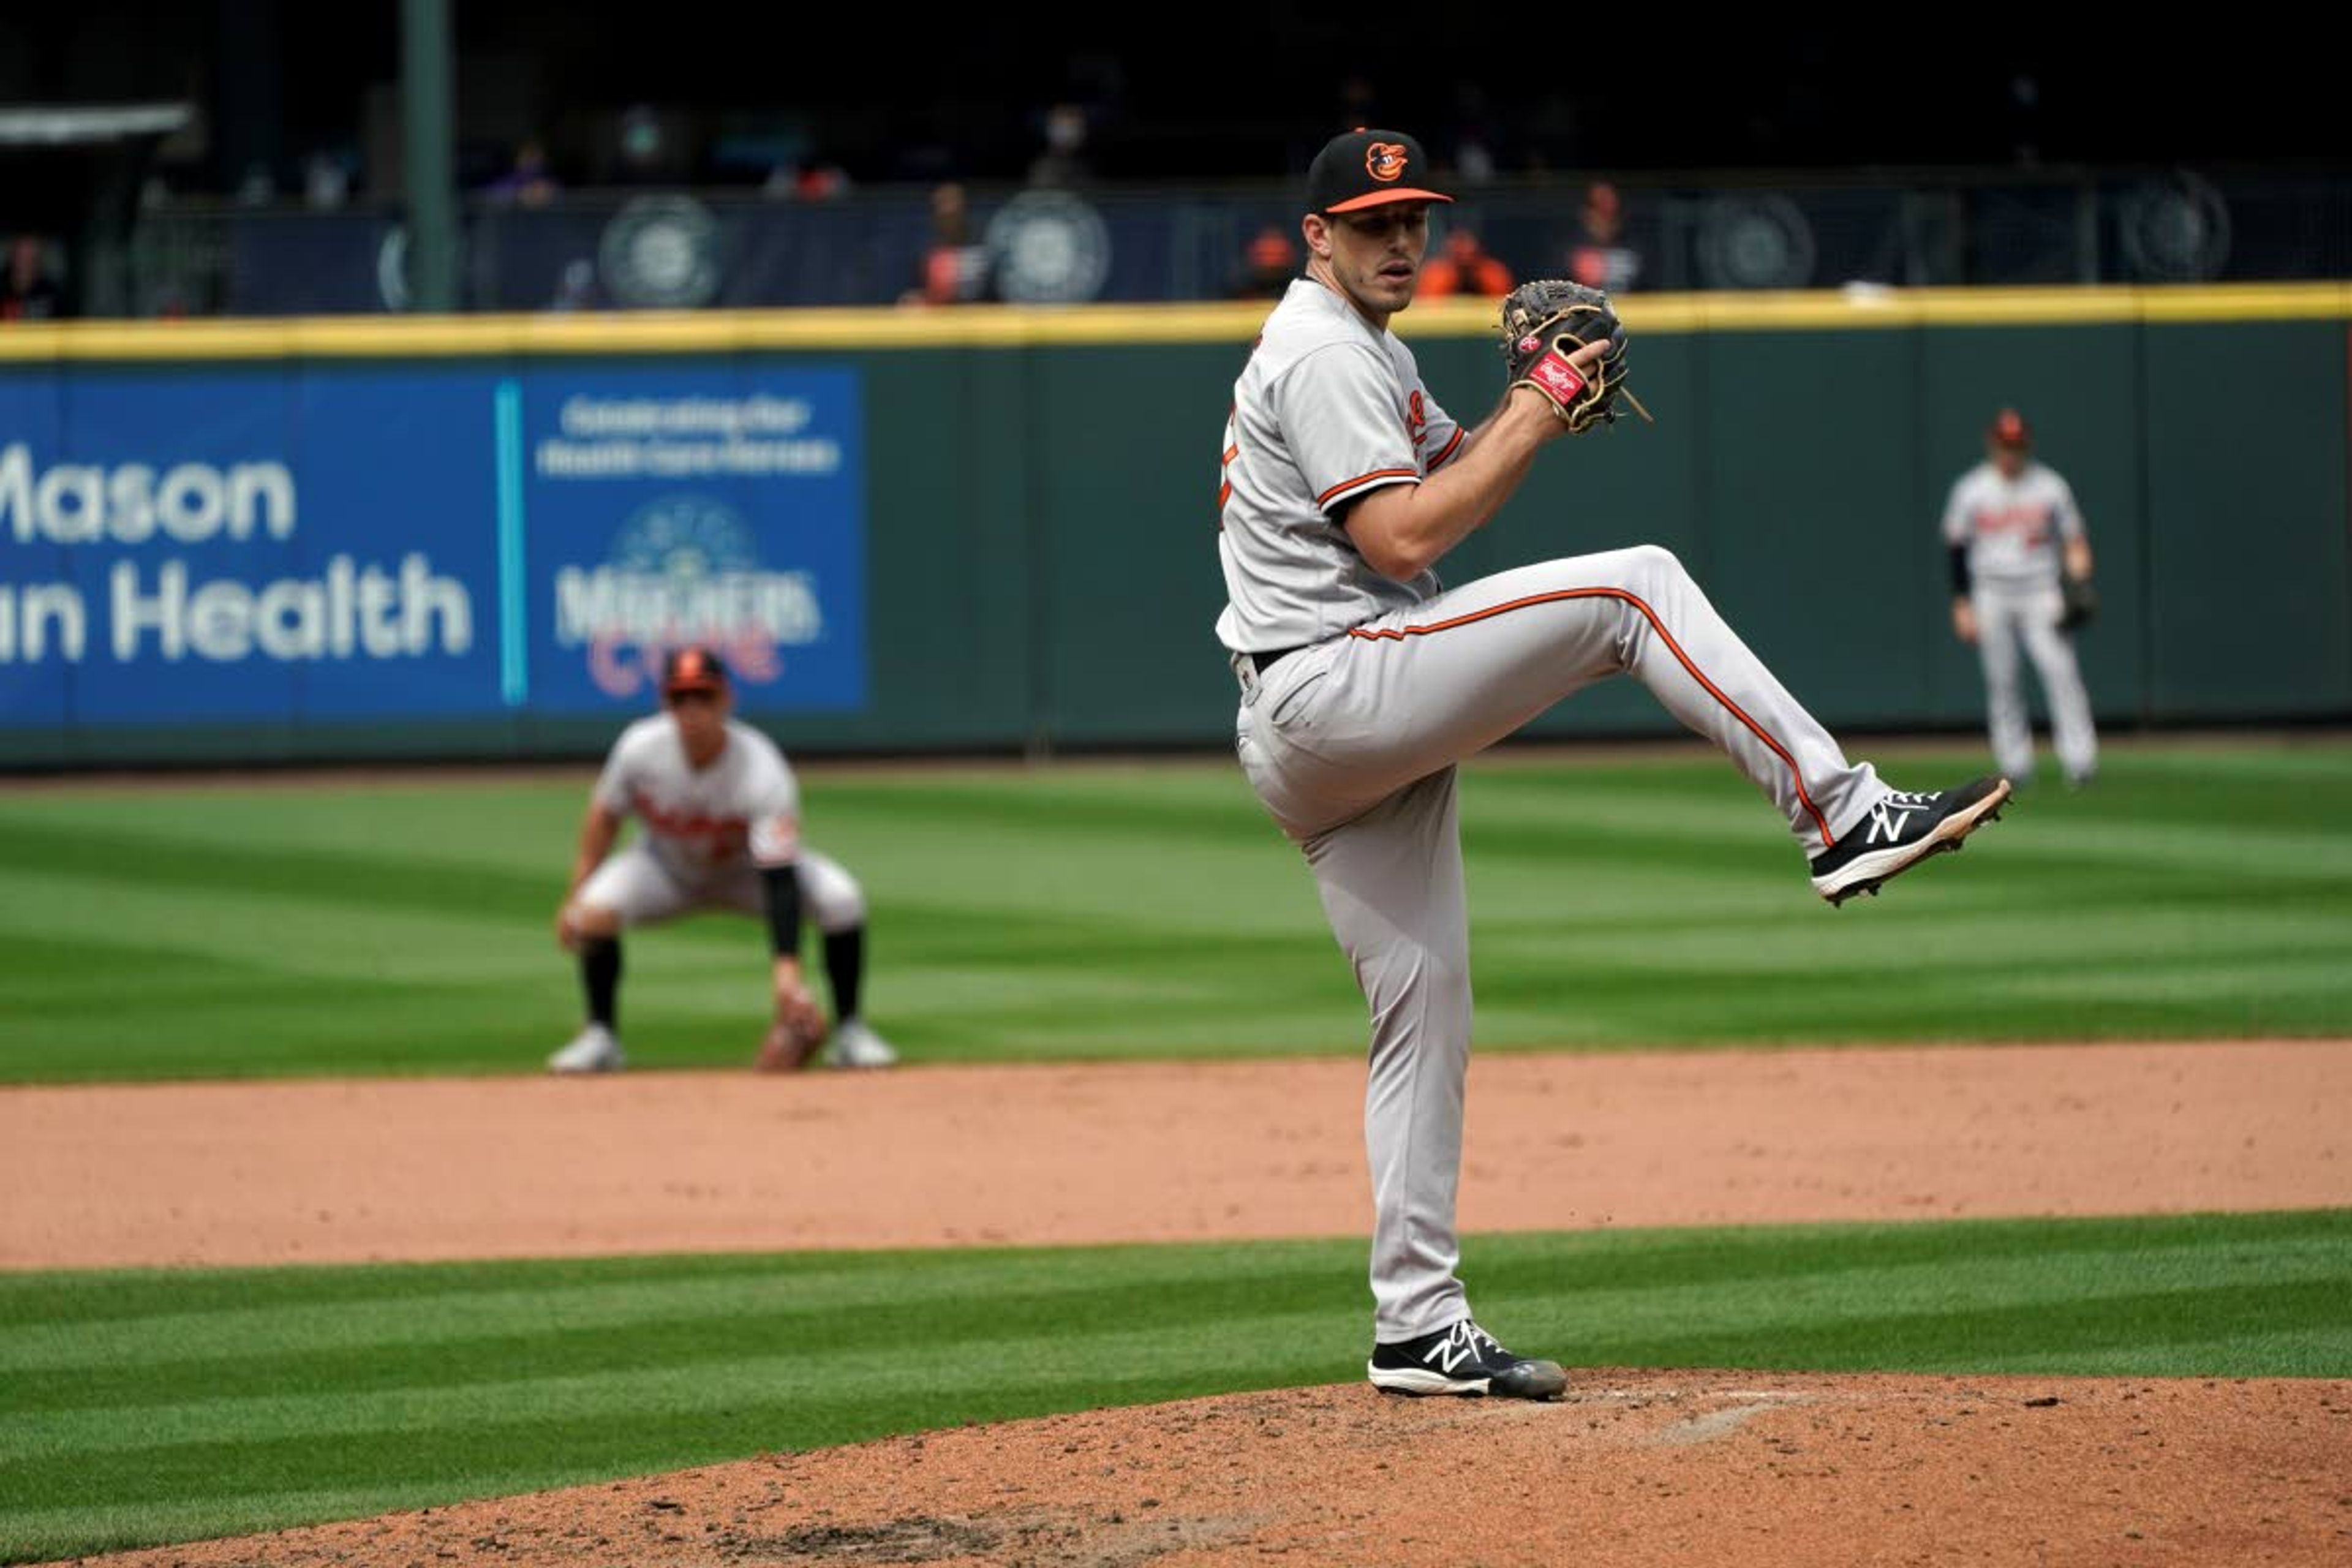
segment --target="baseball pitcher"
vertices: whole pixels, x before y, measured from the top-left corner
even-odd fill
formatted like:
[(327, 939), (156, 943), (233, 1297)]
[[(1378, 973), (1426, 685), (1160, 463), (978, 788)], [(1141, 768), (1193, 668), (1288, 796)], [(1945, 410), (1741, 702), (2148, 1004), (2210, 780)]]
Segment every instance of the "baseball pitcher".
[(1989, 821), (2010, 793), (2000, 778), (1929, 793), (1901, 793), (1853, 763), (1726, 625), (1673, 554), (1647, 545), (1540, 563), (1449, 589), (1433, 571), (1449, 550), (1493, 517), (1550, 441), (1607, 425), (1628, 405), (1626, 335), (1603, 292), (1554, 280), (1525, 284), (1503, 303), (1504, 400), (1475, 430), (1464, 427), (1433, 397), (1388, 322), (1412, 300), (1439, 190), (1419, 142), (1393, 130), (1360, 130), (1333, 138), (1313, 160), (1301, 229), (1308, 262), (1271, 313), (1236, 383), (1222, 444), (1219, 552), (1229, 599), (1216, 627), (1241, 690), (1235, 740), (1240, 765), (1269, 815), (1302, 849), (1371, 1014), (1365, 1132), (1376, 1206), (1370, 1272), (1375, 1311), (1370, 1381), (1397, 1393), (1558, 1397), (1566, 1384), (1559, 1364), (1509, 1352), (1474, 1318), (1457, 1272), (1456, 1199), (1472, 1015), (1467, 918), (1456, 817), (1455, 765), (1592, 681), (1630, 673), (1685, 725), (1714, 742), (1771, 803), (1809, 862), (1813, 890), (1832, 903), (1876, 887)]
[(1997, 766), (2021, 786), (2032, 780), (2035, 762), (2031, 727), (2020, 681), (2019, 644), (2032, 660), (2050, 710), (2053, 747), (2069, 788), (2082, 788), (2096, 770), (2096, 735), (2090, 703), (2069, 634), (2089, 621), (2095, 603), (2093, 556), (2079, 507), (2065, 479), (2032, 457), (2032, 431), (2016, 409), (2002, 409), (1986, 432), (1986, 458), (1954, 482), (1941, 523), (1953, 573), (1952, 622), (1957, 637), (1978, 647), (1987, 690), (1989, 731)]
[[(859, 1017), (866, 905), (860, 886), (840, 865), (800, 843), (798, 784), (782, 753), (766, 735), (731, 716), (731, 687), (722, 661), (707, 647), (673, 651), (664, 665), (663, 713), (632, 722), (613, 745), (586, 811), (570, 888), (556, 918), (558, 942), (579, 959), (588, 1018), (581, 1033), (548, 1060), (555, 1073), (613, 1071), (625, 1065), (615, 1021), (623, 929), (653, 925), (703, 908), (764, 917), (772, 941), (774, 1018), (754, 1061), (761, 1070), (792, 1070), (807, 1065), (822, 1047), (835, 1067), (886, 1067), (896, 1061), (896, 1051)], [(803, 904), (821, 931), (835, 1017), (830, 1030), (803, 982), (800, 955)], [(628, 849), (611, 854), (624, 821), (634, 815), (643, 830)]]

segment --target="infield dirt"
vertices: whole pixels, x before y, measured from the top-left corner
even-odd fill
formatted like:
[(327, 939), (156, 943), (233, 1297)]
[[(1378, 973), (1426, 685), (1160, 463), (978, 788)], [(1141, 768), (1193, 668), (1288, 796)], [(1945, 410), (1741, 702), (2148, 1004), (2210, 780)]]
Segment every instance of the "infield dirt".
[[(1525, 1346), (1570, 1363), (1570, 1396), (1558, 1405), (1391, 1399), (1355, 1383), (974, 1427), (263, 1536), (84, 1560), (116, 1564), (1316, 1564), (2341, 1563), (2352, 1560), (2352, 1382), (1853, 1376), (1576, 1366), (1573, 1347)], [(1360, 1234), (1369, 1221), (1357, 1063), (1287, 1062), (948, 1068), (769, 1079), (722, 1073), (33, 1089), (0, 1092), (0, 1268), (218, 1265), (889, 1246), (1015, 1245)], [(2352, 1206), (2352, 1041), (1617, 1056), (1495, 1055), (1474, 1065), (1461, 1215), (1466, 1231)]]

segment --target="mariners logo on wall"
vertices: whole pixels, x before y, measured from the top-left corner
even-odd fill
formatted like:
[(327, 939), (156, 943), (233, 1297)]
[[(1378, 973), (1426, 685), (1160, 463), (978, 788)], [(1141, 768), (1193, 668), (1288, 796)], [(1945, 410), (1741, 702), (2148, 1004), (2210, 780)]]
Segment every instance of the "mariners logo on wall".
[(615, 297), (623, 305), (655, 308), (692, 308), (708, 304), (717, 294), (722, 280), (717, 220), (706, 207), (689, 196), (645, 195), (627, 202), (604, 228), (599, 246), (600, 269)]
[(2225, 199), (2210, 183), (2189, 172), (2179, 171), (2168, 180), (2147, 183), (2125, 195), (2118, 206), (2117, 222), (2123, 249), (2136, 278), (2154, 281), (2193, 282), (2218, 277), (2228, 258), (2231, 241), (2231, 212)]
[(616, 533), (605, 563), (593, 568), (565, 566), (556, 574), (556, 639), (559, 646), (584, 647), (590, 674), (601, 689), (616, 698), (631, 698), (652, 688), (667, 650), (694, 642), (714, 646), (741, 683), (772, 684), (783, 671), (785, 648), (814, 644), (824, 636), (824, 623), (816, 581), (808, 571), (770, 571), (761, 564), (755, 529), (728, 504), (704, 493), (681, 493), (649, 503), (630, 515)]
[(375, 270), (379, 298), (386, 310), (397, 312), (408, 310), (413, 296), (409, 237), (405, 226), (394, 224), (383, 234), (378, 244)]
[(1793, 202), (1772, 193), (1718, 199), (1707, 205), (1696, 247), (1700, 273), (1706, 286), (1715, 289), (1797, 289), (1811, 285), (1816, 258), (1815, 237), (1804, 215)]
[(1027, 303), (1075, 303), (1095, 299), (1108, 275), (1111, 247), (1107, 225), (1088, 204), (1066, 192), (1032, 191), (1016, 195), (995, 214), (987, 226), (986, 242), (996, 261), (999, 290), (1006, 300)]

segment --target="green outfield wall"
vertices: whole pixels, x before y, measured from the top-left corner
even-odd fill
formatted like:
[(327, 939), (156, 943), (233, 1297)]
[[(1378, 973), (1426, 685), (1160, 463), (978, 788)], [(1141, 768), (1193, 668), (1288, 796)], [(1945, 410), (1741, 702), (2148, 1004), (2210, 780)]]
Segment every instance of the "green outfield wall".
[[(853, 461), (827, 524), (857, 563), (827, 578), (840, 671), (809, 697), (747, 684), (745, 708), (798, 752), (1218, 745), (1230, 732), (1234, 689), (1211, 630), (1222, 601), (1213, 511), (1222, 423), (1264, 307), (1216, 305), (1112, 309), (845, 311), (22, 326), (0, 337), (0, 766), (593, 753), (641, 697), (588, 684), (564, 661), (598, 657), (551, 627), (545, 507), (511, 475), (493, 400), (574, 397), (574, 384), (761, 385), (830, 376)], [(2082, 503), (2100, 565), (2102, 615), (2079, 643), (2097, 712), (2116, 727), (2352, 718), (2352, 552), (2347, 552), (2349, 285), (2278, 287), (1627, 297), (1633, 383), (1657, 418), (1556, 445), (1498, 518), (1443, 564), (1449, 583), (1537, 559), (1652, 542), (1676, 550), (1737, 630), (1824, 721), (1849, 729), (1969, 727), (1982, 709), (1975, 656), (1950, 637), (1940, 506), (1997, 406), (2018, 405)], [(111, 568), (74, 537), (59, 464), (129, 462), (89, 421), (128, 388), (165, 410), (184, 381), (205, 410), (249, 395), (265, 409), (218, 449), (290, 452), (310, 537), (325, 539), (342, 495), (417, 501), (367, 511), (341, 558), (394, 563), (429, 535), (436, 592), (465, 601), (368, 670), (325, 632), (291, 672), (231, 638), (240, 666), (164, 644), (154, 550), (173, 541), (116, 519)], [(1489, 306), (1449, 300), (1397, 319), (1436, 397), (1469, 423), (1500, 393)], [(1538, 734), (1644, 734), (1674, 728), (1643, 691), (1610, 682), (1538, 721)], [(793, 522), (742, 489), (736, 509), (786, 569)], [(390, 409), (362, 440), (322, 415), (330, 393)], [(109, 571), (124, 574), (143, 630), (102, 634)], [(394, 394), (480, 439), (401, 438), (431, 424)], [(79, 579), (93, 625), (68, 623), (59, 598)], [(178, 451), (167, 428), (143, 465), (168, 478)], [(280, 644), (303, 622), (282, 590)]]

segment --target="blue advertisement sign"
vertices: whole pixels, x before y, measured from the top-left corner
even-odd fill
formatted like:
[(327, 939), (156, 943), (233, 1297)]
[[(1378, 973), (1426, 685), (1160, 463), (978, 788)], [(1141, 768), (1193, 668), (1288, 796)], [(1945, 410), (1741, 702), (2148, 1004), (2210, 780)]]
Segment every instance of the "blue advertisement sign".
[(0, 398), (0, 621), (7, 725), (170, 723), (435, 714), (496, 707), (495, 655), (486, 596), (495, 553), (476, 520), (490, 466), (488, 426), (473, 431), (441, 400), (452, 378), (425, 373), (310, 377), (276, 366), (194, 374), (71, 371), (9, 380)]
[(198, 371), (43, 370), (0, 376), (0, 730), (220, 721), (300, 722), (643, 710), (662, 653), (688, 639), (717, 645), (738, 672), (740, 700), (758, 709), (857, 709), (866, 703), (863, 458), (860, 393), (854, 372), (567, 362), (559, 367), (288, 364)]
[(556, 714), (646, 706), (665, 651), (689, 641), (713, 645), (734, 671), (740, 705), (760, 709), (856, 710), (866, 704), (863, 438), (857, 377), (849, 370), (677, 369), (614, 363), (530, 371), (501, 390), (510, 469), (520, 458), (520, 486), (510, 472), (504, 530), (515, 535), (536, 595), (520, 615), (530, 707)]
[(362, 720), (417, 715), (468, 716), (498, 711), (497, 552), (485, 500), (495, 492), (494, 433), (488, 413), (492, 378), (483, 373), (417, 367), (317, 368), (298, 378), (295, 414), (299, 473), (312, 515), (304, 558), (328, 585), (331, 606), (347, 592), (354, 606), (348, 622), (330, 621), (330, 657), (302, 664), (296, 717), (307, 721)]
[(58, 402), (52, 376), (0, 377), (0, 721), (19, 727), (57, 728), (69, 720), (68, 660), (79, 658), (89, 641), (88, 606), (72, 580), (71, 549), (46, 537), (30, 515), (30, 453), (57, 451), (60, 447)]

